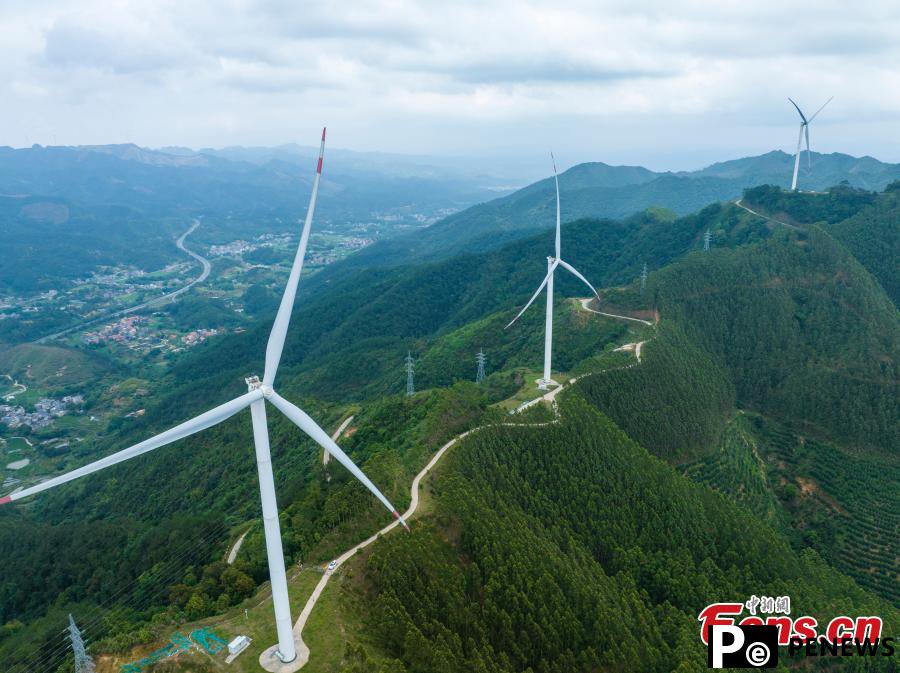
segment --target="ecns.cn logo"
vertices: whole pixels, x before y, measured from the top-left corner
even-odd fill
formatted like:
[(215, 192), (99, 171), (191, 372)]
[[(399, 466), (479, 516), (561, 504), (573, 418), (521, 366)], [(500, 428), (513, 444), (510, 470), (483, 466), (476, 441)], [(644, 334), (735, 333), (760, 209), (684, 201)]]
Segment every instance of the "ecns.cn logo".
[(732, 668), (775, 668), (778, 661), (778, 628), (773, 625), (751, 625), (747, 626), (729, 625), (712, 625), (708, 651), (708, 666), (713, 669)]

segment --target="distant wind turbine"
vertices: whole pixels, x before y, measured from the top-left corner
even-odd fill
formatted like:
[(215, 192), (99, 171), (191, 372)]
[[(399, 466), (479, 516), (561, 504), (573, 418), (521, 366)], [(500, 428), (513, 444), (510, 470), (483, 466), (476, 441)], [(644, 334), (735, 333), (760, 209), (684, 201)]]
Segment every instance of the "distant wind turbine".
[(408, 530), (407, 524), (388, 500), (321, 427), (302, 410), (276, 393), (273, 385), (284, 346), (309, 237), (322, 169), (326, 131), (323, 129), (312, 193), (299, 244), (284, 293), (266, 347), (264, 375), (262, 381), (256, 376), (246, 379), (249, 388), (247, 393), (147, 440), (99, 460), (0, 499), (0, 505), (16, 501), (117, 464), (189, 436), (218, 424), (246, 408), (250, 408), (259, 480), (266, 545), (278, 641), (276, 656), (284, 663), (292, 662), (297, 655), (292, 626), (267, 424), (265, 400), (272, 404), (343, 465), (391, 511), (394, 518)]
[(570, 272), (586, 284), (599, 301), (599, 295), (595, 289), (583, 275), (568, 263), (561, 259), (561, 231), (559, 183), (555, 161), (551, 152), (556, 190), (556, 219), (555, 242), (555, 256), (547, 256), (548, 268), (546, 276), (526, 305), (506, 327), (507, 329), (521, 317), (538, 296), (545, 286), (547, 287), (544, 363), (543, 377), (538, 381), (538, 388), (545, 391), (551, 385), (556, 383), (551, 378), (552, 333), (553, 325), (553, 291), (554, 273), (557, 266), (561, 266)]
[(791, 191), (796, 191), (800, 161), (801, 145), (805, 134), (808, 162), (808, 167), (811, 166), (810, 144), (809, 137), (809, 125), (815, 118), (833, 98), (832, 96), (810, 117), (807, 119), (797, 104), (793, 99), (789, 98), (789, 100), (794, 106), (801, 117), (801, 121), (795, 158), (792, 182)]

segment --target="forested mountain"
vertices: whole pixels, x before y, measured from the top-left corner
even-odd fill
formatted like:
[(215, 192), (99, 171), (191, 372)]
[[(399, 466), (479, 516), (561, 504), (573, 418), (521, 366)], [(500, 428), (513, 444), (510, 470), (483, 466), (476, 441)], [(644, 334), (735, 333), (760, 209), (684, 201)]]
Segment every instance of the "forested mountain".
[(896, 306), (900, 306), (900, 266), (897, 262), (900, 250), (900, 181), (888, 185), (883, 193), (879, 194), (851, 188), (843, 185), (830, 189), (826, 195), (798, 194), (787, 196), (772, 186), (764, 186), (746, 191), (744, 201), (790, 223), (821, 226), (848, 248), (856, 258), (880, 283)]
[(790, 595), (797, 614), (831, 615), (835, 595), (851, 614), (874, 607), (894, 622), (899, 616), (896, 609), (863, 593), (809, 550), (797, 554), (770, 528), (719, 495), (689, 482), (635, 443), (614, 424), (576, 396), (562, 402), (559, 424), (518, 428), (502, 427), (477, 433), (460, 446), (443, 467), (435, 486), (436, 516), (417, 526), (412, 536), (392, 536), (376, 547), (364, 567), (373, 587), (366, 597), (372, 613), (366, 623), (386, 655), (400, 659), (406, 671), (549, 671), (705, 671), (706, 653), (698, 639), (697, 610), (718, 596)]
[[(882, 162), (870, 156), (856, 157), (840, 153), (823, 154), (813, 152), (808, 160), (804, 152), (800, 178), (800, 189), (821, 190), (846, 180), (852, 187), (878, 192), (888, 184), (900, 178), (900, 172), (897, 165)], [(786, 187), (790, 185), (791, 171), (784, 172), (785, 166), (792, 167), (793, 156), (781, 151), (774, 151), (763, 155), (719, 162), (693, 173), (698, 176), (743, 180), (748, 185), (772, 184)]]
[[(780, 150), (763, 155), (719, 163), (698, 171), (673, 173), (656, 173), (640, 167), (612, 166), (601, 163), (579, 164), (562, 173), (559, 177), (564, 221), (585, 218), (621, 218), (654, 206), (668, 209), (679, 215), (691, 213), (713, 202), (739, 198), (743, 189), (763, 184), (789, 186), (793, 158)], [(381, 242), (335, 266), (323, 278), (344, 274), (363, 267), (393, 265), (406, 262), (444, 259), (460, 252), (496, 248), (513, 239), (529, 236), (536, 230), (552, 226), (555, 209), (555, 190), (552, 178), (546, 178), (507, 196), (474, 206), (446, 218), (415, 234)], [(879, 190), (900, 177), (900, 165), (882, 163), (870, 157), (857, 158), (846, 155), (812, 153), (812, 171), (801, 175), (803, 189), (821, 190), (844, 181), (857, 188)]]
[(693, 338), (727, 367), (736, 386), (738, 405), (776, 416), (799, 419), (850, 445), (888, 451), (900, 446), (897, 387), (900, 376), (900, 322), (897, 311), (877, 283), (845, 249), (815, 227), (807, 231), (781, 235), (747, 248), (717, 251), (715, 255), (692, 255), (654, 276), (657, 306), (663, 315), (682, 324)]
[(177, 237), (176, 228), (186, 230), (184, 223), (158, 219), (151, 228), (146, 216), (128, 206), (84, 206), (63, 198), (39, 196), (0, 196), (0, 245), (3, 249), (3, 265), (0, 277), (0, 293), (31, 293), (59, 288), (67, 280), (87, 276), (99, 266), (132, 265), (148, 268), (160, 268), (173, 261), (177, 253), (173, 241)]
[[(389, 535), (352, 566), (354, 580), (339, 585), (345, 611), (364, 600), (370, 617), (347, 619), (355, 670), (432, 671), (582, 670), (703, 671), (705, 652), (698, 639), (696, 615), (707, 603), (758, 594), (791, 595), (795, 614), (880, 614), (896, 630), (897, 615), (897, 367), (900, 330), (896, 308), (879, 283), (898, 256), (894, 248), (862, 261), (866, 228), (883, 226), (879, 213), (890, 213), (895, 192), (861, 196), (848, 191), (784, 197), (776, 213), (760, 191), (743, 199), (771, 217), (802, 207), (816, 211), (815, 225), (794, 217), (794, 230), (726, 203), (680, 218), (656, 209), (618, 221), (583, 219), (564, 226), (564, 256), (603, 291), (604, 305), (660, 313), (661, 322), (640, 332), (584, 311), (568, 298), (584, 295), (576, 280), (558, 277), (556, 364), (561, 373), (589, 374), (560, 396), (559, 421), (537, 427), (497, 427), (479, 432), (455, 447), (429, 483), (429, 506), (409, 537)], [(342, 444), (401, 509), (407, 502), (409, 480), (441, 444), (460, 431), (510, 418), (495, 406), (532, 382), (542, 346), (542, 311), (532, 311), (514, 329), (502, 329), (542, 276), (553, 238), (544, 232), (483, 253), (336, 278), (298, 300), (278, 386), (330, 429), (349, 412), (359, 416)], [(103, 605), (93, 638), (114, 652), (159, 637), (181, 623), (237, 609), (266, 575), (260, 528), (253, 527), (240, 563), (228, 568), (219, 560), (229, 540), (258, 516), (249, 423), (238, 418), (188, 441), (60, 489), (17, 509), (0, 511), (0, 548), (17, 548), (15, 558), (0, 568), (0, 635), (0, 661), (24, 663), (39, 644), (54, 642), (68, 605)], [(316, 450), (288, 423), (273, 415), (270, 423), (288, 560), (325, 561), (377, 528), (384, 515), (343, 471), (322, 469)], [(82, 455), (108, 453), (241, 391), (243, 376), (261, 371), (267, 323), (189, 353), (157, 386), (146, 413)], [(406, 350), (416, 354), (418, 395), (401, 398)], [(487, 351), (490, 376), (482, 387), (470, 383), (477, 348)], [(640, 365), (611, 350), (628, 338), (646, 341)], [(859, 486), (840, 467), (847, 462), (876, 474)], [(641, 296), (636, 279), (645, 260), (652, 271)], [(702, 252), (702, 235), (710, 230), (713, 249)], [(74, 553), (90, 537), (90, 553)]]

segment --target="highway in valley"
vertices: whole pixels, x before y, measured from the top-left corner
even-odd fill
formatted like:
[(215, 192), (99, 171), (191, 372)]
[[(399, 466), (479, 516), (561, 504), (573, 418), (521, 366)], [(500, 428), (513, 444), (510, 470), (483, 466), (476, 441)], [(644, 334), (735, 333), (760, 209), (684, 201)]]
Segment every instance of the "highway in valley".
[(175, 290), (133, 306), (106, 314), (77, 324), (59, 332), (39, 338), (34, 342), (41, 344), (66, 335), (102, 321), (118, 318), (144, 309), (160, 305), (173, 300), (186, 292), (196, 285), (206, 280), (211, 273), (211, 264), (207, 259), (184, 246), (184, 240), (200, 226), (199, 220), (195, 219), (190, 228), (177, 239), (175, 244), (178, 248), (201, 264), (202, 270), (200, 274), (181, 287)]

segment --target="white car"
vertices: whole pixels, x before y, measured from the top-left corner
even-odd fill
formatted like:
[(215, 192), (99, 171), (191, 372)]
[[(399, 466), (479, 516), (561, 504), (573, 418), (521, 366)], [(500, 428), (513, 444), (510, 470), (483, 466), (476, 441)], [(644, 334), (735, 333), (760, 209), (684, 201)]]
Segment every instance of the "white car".
[(328, 568), (327, 566), (328, 571), (332, 571), (336, 568), (338, 564), (338, 560), (334, 560), (329, 563)]

